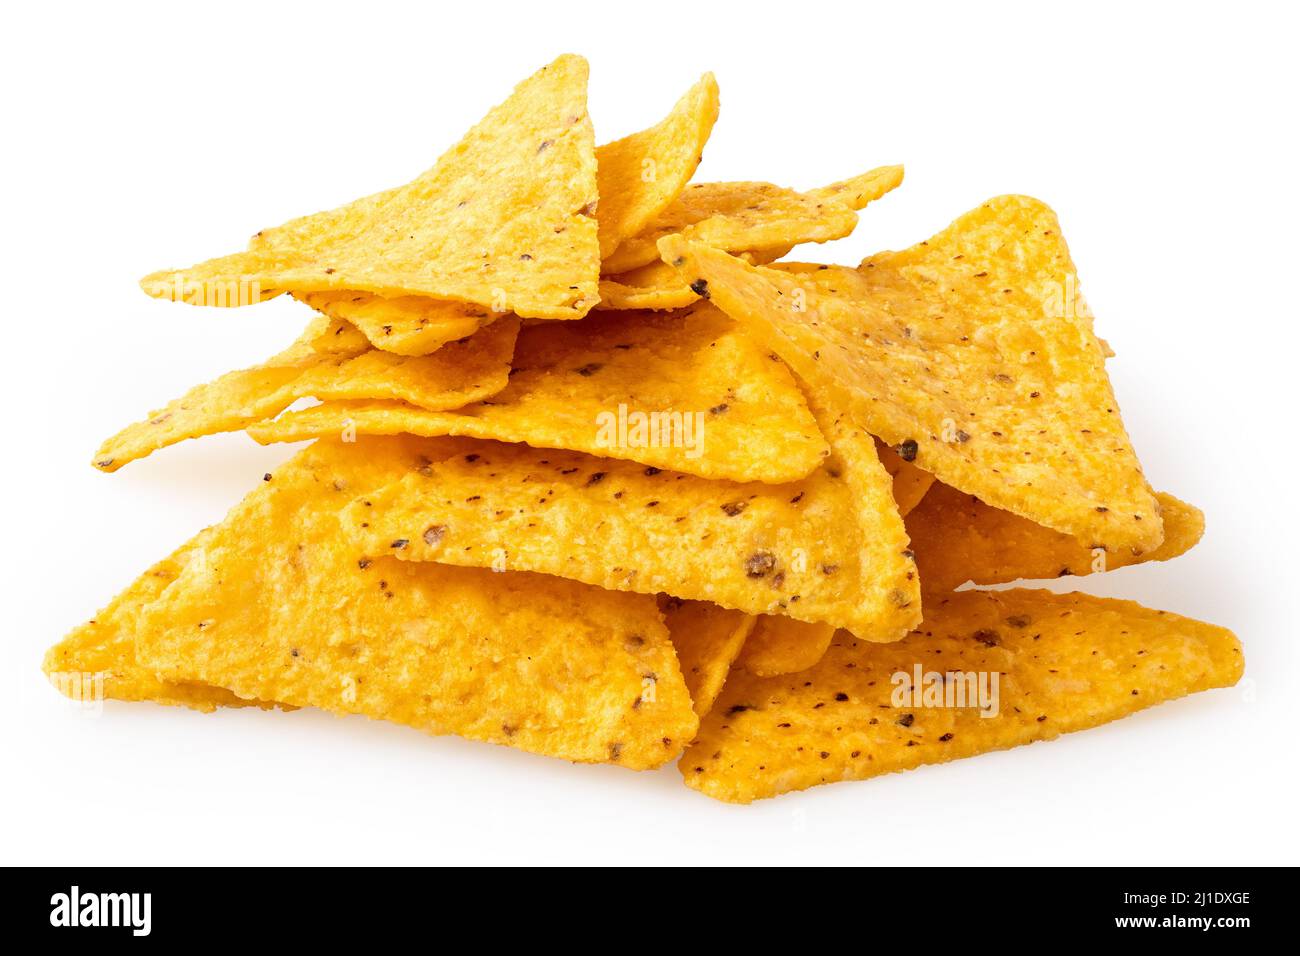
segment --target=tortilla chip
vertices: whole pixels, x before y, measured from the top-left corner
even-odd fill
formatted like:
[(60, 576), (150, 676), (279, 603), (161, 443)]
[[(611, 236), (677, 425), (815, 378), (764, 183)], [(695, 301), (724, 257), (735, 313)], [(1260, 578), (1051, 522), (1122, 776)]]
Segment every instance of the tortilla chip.
[(453, 408), (494, 395), (507, 385), (519, 320), (514, 318), (498, 322), (469, 339), (450, 345), (428, 356), (401, 356), (367, 347), (359, 352), (345, 346), (331, 352), (316, 348), (321, 338), (314, 323), (296, 345), (262, 365), (229, 373), (209, 383), (201, 385), (107, 440), (93, 458), (96, 467), (109, 472), (181, 440), (234, 430), (276, 415), (299, 399), (312, 397), (324, 400), (371, 398), (397, 399), (429, 409)]
[(557, 319), (580, 318), (596, 300), (600, 256), (594, 212), (598, 198), (594, 138), (586, 108), (587, 62), (566, 54), (525, 81), (430, 170), (406, 186), (367, 197), (338, 209), (292, 221), (256, 239), (248, 251), (205, 262), (186, 270), (157, 272), (141, 281), (148, 294), (198, 304), (245, 305), (281, 292), (355, 291), (391, 296), (417, 295), (468, 302), (525, 316)]
[(621, 274), (659, 260), (658, 240), (673, 234), (729, 252), (776, 249), (775, 259), (794, 246), (806, 242), (824, 242), (848, 236), (858, 222), (855, 211), (901, 183), (902, 167), (884, 167), (852, 180), (804, 193), (761, 182), (698, 183), (688, 186), (644, 232), (623, 242), (602, 264), (604, 274)]
[(1088, 574), (1151, 561), (1164, 561), (1182, 554), (1198, 542), (1204, 532), (1204, 516), (1198, 508), (1163, 492), (1156, 495), (1166, 534), (1160, 547), (1137, 555), (1127, 549), (1108, 554), (1103, 548), (1089, 549), (1070, 536), (1056, 532), (1005, 511), (989, 507), (976, 498), (937, 482), (906, 521), (924, 590), (928, 592), (950, 591), (969, 580), (978, 585), (1006, 583), (1022, 579), (1039, 579)]
[(279, 469), (214, 529), (201, 566), (189, 566), (141, 615), (135, 637), (140, 661), (167, 680), (199, 681), (229, 689), (240, 698), (269, 699), (402, 723), (433, 734), (450, 733), (584, 762), (611, 762), (633, 768), (656, 767), (672, 757), (691, 736), (698, 721), (654, 598), (605, 592), (573, 582), (525, 574), (361, 558), (340, 533), (337, 510), (353, 496), (418, 466), (432, 441), (371, 438), (352, 444), (324, 442), (311, 446)]
[(701, 717), (710, 710), (757, 619), (753, 616), (705, 602), (668, 598), (663, 602), (665, 619), (696, 714)]
[(601, 310), (672, 310), (687, 307), (701, 298), (681, 278), (675, 270), (661, 262), (655, 262), (624, 273), (601, 278), (599, 285), (600, 302), (597, 307)]
[(824, 402), (850, 411), (858, 423), (944, 482), (1045, 526), (1112, 549), (1150, 550), (1163, 540), (1159, 512), (1123, 426), (1087, 308), (1077, 296), (1074, 272), (1055, 215), (1037, 200), (1013, 196), (993, 199), (927, 242), (900, 253), (886, 253), (864, 261), (861, 270), (872, 291), (870, 297), (828, 295), (799, 275), (751, 266), (707, 246), (671, 236), (663, 241), (665, 256), (764, 345), (780, 355)]
[(385, 297), (362, 292), (336, 291), (298, 294), (298, 298), (331, 318), (345, 321), (359, 329), (371, 346), (401, 355), (417, 356), (430, 354), (450, 342), (465, 338), (502, 315), (476, 304), (417, 296)]
[(634, 313), (594, 316), (574, 323), (543, 323), (523, 329), (518, 338), (509, 385), (486, 401), (449, 412), (427, 412), (394, 402), (330, 402), (248, 428), (254, 438), (262, 443), (341, 435), (345, 429), (362, 434), (456, 435), (579, 451), (707, 477), (743, 481), (789, 482), (804, 478), (819, 466), (828, 450), (797, 383), (784, 365), (773, 360), (720, 311), (702, 303), (687, 311), (665, 314)]
[(622, 241), (641, 232), (677, 197), (694, 173), (719, 112), (718, 88), (712, 73), (707, 73), (678, 101), (671, 113), (658, 125), (596, 148), (599, 197), (598, 220), (601, 257), (612, 254)]
[(800, 620), (844, 626), (866, 640), (897, 641), (920, 619), (919, 588), (902, 523), (893, 505), (889, 482), (869, 437), (813, 407), (833, 452), (823, 466), (801, 482), (779, 485), (717, 481), (572, 452), (539, 451), (520, 445), (481, 443), (470, 452), (436, 459), (391, 485), (358, 498), (344, 514), (344, 523), (366, 555), (555, 574), (609, 589), (708, 601), (750, 614), (781, 613)]
[(828, 624), (812, 624), (777, 615), (765, 615), (758, 618), (755, 628), (746, 642), (738, 664), (752, 674), (768, 677), (803, 671), (819, 662), (830, 645), (836, 627)]
[(876, 439), (876, 450), (887, 473), (891, 476), (893, 484), (893, 493), (900, 515), (905, 517), (919, 505), (935, 481), (934, 476), (903, 460), (893, 449)]
[(219, 706), (275, 705), (243, 700), (221, 688), (200, 683), (163, 681), (137, 662), (133, 635), (135, 622), (144, 607), (159, 597), (196, 553), (200, 553), (211, 532), (205, 531), (145, 572), (91, 620), (77, 628), (47, 652), (42, 667), (53, 686), (68, 697), (89, 704), (93, 695), (125, 701), (150, 701), (165, 705), (181, 705), (209, 713)]
[[(679, 765), (687, 785), (717, 799), (742, 803), (828, 782), (861, 779), (1016, 746), (1099, 725), (1161, 702), (1205, 689), (1233, 685), (1243, 673), (1241, 646), (1228, 630), (1129, 602), (1027, 590), (961, 592), (928, 602), (923, 628), (897, 644), (868, 646), (840, 633), (818, 666), (793, 676), (763, 679), (736, 669)], [(900, 674), (914, 680), (918, 667), (923, 677), (917, 691), (927, 688), (926, 674), (969, 674), (998, 675), (997, 716), (982, 717), (977, 707), (920, 706), (903, 696)], [(955, 691), (971, 686), (956, 676), (942, 685)]]

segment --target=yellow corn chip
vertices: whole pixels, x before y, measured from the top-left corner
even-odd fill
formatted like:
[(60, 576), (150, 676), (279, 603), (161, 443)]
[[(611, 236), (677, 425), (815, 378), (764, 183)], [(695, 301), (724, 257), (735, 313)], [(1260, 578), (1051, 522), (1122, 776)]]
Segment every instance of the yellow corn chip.
[(720, 311), (702, 303), (689, 310), (668, 314), (631, 313), (595, 316), (573, 323), (543, 323), (523, 329), (518, 338), (509, 385), (486, 401), (449, 412), (430, 412), (393, 402), (330, 402), (248, 428), (254, 438), (262, 443), (341, 435), (346, 430), (362, 434), (454, 435), (581, 451), (706, 477), (745, 481), (787, 482), (804, 478), (819, 466), (828, 450), (796, 381), (783, 364), (773, 360)]
[(88, 622), (80, 626), (47, 652), (42, 668), (52, 684), (63, 694), (86, 705), (107, 698), (129, 701), (151, 701), (166, 705), (183, 705), (208, 713), (218, 706), (273, 705), (243, 700), (226, 690), (200, 683), (164, 681), (137, 662), (132, 630), (142, 609), (161, 594), (196, 553), (201, 553), (210, 532), (203, 532), (164, 560), (155, 564)]
[(598, 220), (601, 257), (613, 253), (622, 241), (641, 232), (677, 197), (694, 173), (718, 115), (719, 106), (717, 85), (712, 73), (706, 75), (682, 97), (668, 117), (655, 126), (602, 146), (596, 150), (599, 194)]
[(697, 301), (699, 297), (675, 270), (660, 261), (639, 267), (628, 272), (601, 278), (599, 285), (599, 310), (670, 310), (683, 308)]
[(688, 186), (642, 234), (625, 240), (602, 264), (604, 274), (623, 273), (659, 260), (658, 241), (667, 235), (676, 235), (730, 252), (780, 250), (770, 258), (777, 258), (794, 246), (806, 242), (825, 242), (848, 235), (857, 223), (855, 210), (895, 188), (902, 181), (902, 167), (885, 167), (855, 178), (804, 194), (763, 182), (698, 183)]
[(833, 625), (818, 623), (807, 623), (776, 615), (765, 615), (758, 618), (754, 630), (746, 642), (737, 664), (754, 675), (767, 677), (803, 671), (817, 663), (830, 645), (835, 629)]
[(298, 294), (299, 298), (331, 318), (343, 320), (356, 327), (374, 347), (402, 355), (416, 356), (429, 354), (446, 344), (468, 336), (502, 315), (476, 304), (418, 296), (385, 297), (362, 292), (336, 291)]
[(1163, 540), (1159, 512), (1119, 416), (1089, 312), (1077, 294), (1075, 274), (1054, 213), (1036, 200), (1013, 196), (993, 199), (927, 242), (900, 253), (886, 253), (864, 261), (861, 270), (872, 291), (870, 297), (827, 295), (801, 275), (752, 266), (707, 246), (670, 236), (663, 241), (665, 258), (778, 355), (827, 403), (850, 411), (857, 422), (934, 476), (989, 503), (1085, 541), (1116, 549), (1150, 550)]
[(757, 619), (753, 616), (705, 602), (668, 598), (663, 602), (665, 619), (696, 714), (701, 717), (708, 712), (726, 680), (729, 670), (739, 654)]
[(905, 522), (916, 558), (923, 589), (929, 592), (949, 591), (969, 581), (979, 585), (1006, 583), (1018, 580), (1092, 574), (1142, 562), (1167, 560), (1185, 552), (1198, 542), (1204, 532), (1204, 517), (1199, 509), (1163, 492), (1156, 495), (1165, 530), (1164, 542), (1157, 548), (1137, 555), (1127, 549), (1108, 554), (1104, 548), (1088, 549), (1072, 537), (1050, 530), (1009, 512), (987, 506), (974, 497), (937, 482)]
[(454, 408), (499, 392), (507, 385), (519, 320), (512, 317), (493, 324), (475, 336), (426, 356), (408, 357), (368, 348), (358, 353), (346, 344), (330, 352), (321, 343), (334, 344), (329, 334), (322, 336), (315, 322), (301, 341), (265, 364), (227, 374), (210, 383), (199, 386), (107, 440), (95, 455), (94, 466), (109, 472), (161, 448), (189, 438), (235, 430), (277, 414), (301, 398), (314, 397), (323, 400), (390, 398), (434, 409)]
[(742, 803), (828, 782), (861, 779), (1016, 746), (1096, 726), (1161, 702), (1202, 690), (1235, 684), (1243, 670), (1239, 641), (1228, 630), (1128, 602), (1026, 590), (954, 593), (928, 602), (923, 629), (892, 645), (865, 645), (840, 632), (819, 665), (793, 676), (763, 679), (736, 669), (679, 765), (687, 785), (717, 799)]
[(824, 465), (803, 481), (782, 485), (717, 481), (580, 454), (490, 443), (433, 462), (387, 487), (360, 497), (344, 514), (344, 522), (366, 555), (543, 572), (611, 589), (707, 601), (751, 614), (782, 613), (795, 619), (843, 626), (867, 640), (896, 641), (920, 619), (919, 587), (903, 526), (891, 499), (889, 480), (867, 435), (813, 409), (833, 451)]
[(392, 296), (417, 295), (468, 302), (525, 316), (560, 319), (581, 317), (596, 300), (600, 256), (594, 211), (598, 197), (593, 132), (586, 108), (587, 64), (583, 58), (566, 54), (525, 81), (427, 172), (406, 186), (371, 196), (337, 209), (293, 221), (261, 235), (248, 251), (204, 262), (187, 270), (157, 272), (141, 281), (148, 294), (195, 304), (248, 305), (278, 292), (356, 291)]
[(363, 438), (356, 443), (318, 443), (304, 450), (249, 496), (211, 533), (203, 562), (191, 563), (139, 617), (135, 648), (141, 662), (169, 681), (197, 681), (229, 689), (237, 695), (389, 720), (436, 734), (451, 733), (578, 761), (611, 762), (634, 768), (656, 767), (672, 757), (691, 736), (698, 721), (654, 598), (600, 591), (574, 582), (525, 574), (362, 558), (340, 533), (337, 511), (351, 496), (417, 467), (435, 443), (420, 440)]
[(876, 449), (882, 464), (893, 480), (893, 495), (900, 514), (905, 517), (919, 505), (935, 481), (934, 476), (903, 460), (893, 449), (876, 438)]

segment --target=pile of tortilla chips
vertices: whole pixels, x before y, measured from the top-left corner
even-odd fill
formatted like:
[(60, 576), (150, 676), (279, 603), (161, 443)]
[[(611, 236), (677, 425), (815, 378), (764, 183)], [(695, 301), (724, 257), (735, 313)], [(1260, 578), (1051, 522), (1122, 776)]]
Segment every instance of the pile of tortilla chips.
[(148, 294), (198, 305), (240, 307), (285, 294), (301, 300), (307, 328), (283, 353), (195, 388), (107, 440), (93, 462), (107, 472), (183, 439), (242, 428), (260, 443), (313, 440), (212, 527), (200, 532), (47, 653), (45, 671), (70, 694), (92, 679), (108, 698), (193, 706), (321, 707), (575, 760), (649, 769), (676, 759), (690, 788), (735, 803), (982, 753), (1090, 727), (1179, 696), (1238, 681), (1242, 650), (1230, 631), (1120, 600), (978, 586), (1096, 572), (1181, 555), (1202, 536), (1201, 512), (1146, 482), (1105, 372), (1109, 348), (1096, 334), (1055, 214), (1034, 198), (997, 196), (907, 250), (874, 254), (855, 267), (789, 262), (794, 246), (848, 236), (865, 206), (901, 185), (902, 167), (887, 166), (811, 190), (760, 182), (692, 182), (718, 113), (718, 87), (706, 74), (656, 126), (599, 147), (587, 111), (587, 62), (565, 55), (530, 77), (428, 170), (406, 185), (258, 232), (244, 250), (142, 280)]

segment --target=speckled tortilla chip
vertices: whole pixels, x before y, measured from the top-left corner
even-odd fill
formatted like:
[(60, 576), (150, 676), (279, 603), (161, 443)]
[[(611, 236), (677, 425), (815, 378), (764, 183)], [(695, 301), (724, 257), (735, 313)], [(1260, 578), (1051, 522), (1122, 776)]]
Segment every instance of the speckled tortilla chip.
[(828, 450), (797, 383), (784, 365), (773, 360), (721, 312), (704, 304), (670, 314), (633, 313), (596, 316), (572, 323), (543, 323), (525, 328), (518, 337), (509, 385), (487, 400), (449, 412), (428, 412), (393, 402), (327, 402), (248, 429), (257, 441), (295, 441), (311, 437), (339, 436), (346, 428), (360, 434), (454, 435), (573, 450), (713, 478), (741, 481), (787, 482), (804, 478), (819, 465)]
[(433, 461), (389, 486), (358, 498), (344, 514), (344, 523), (366, 555), (548, 573), (611, 589), (708, 601), (751, 614), (782, 613), (797, 619), (843, 626), (867, 640), (896, 641), (920, 619), (919, 584), (885, 473), (870, 437), (813, 408), (832, 449), (826, 464), (802, 481), (783, 485), (718, 481), (570, 452), (532, 450), (524, 446), (482, 443), (471, 452)]
[(718, 115), (719, 105), (717, 84), (712, 74), (705, 74), (678, 102), (671, 113), (658, 125), (599, 147), (596, 151), (599, 194), (598, 220), (601, 257), (612, 254), (622, 241), (641, 232), (677, 197), (694, 173)]
[(969, 581), (979, 585), (1006, 583), (1022, 579), (1041, 579), (1111, 570), (1137, 563), (1168, 560), (1185, 552), (1197, 543), (1204, 532), (1204, 516), (1199, 509), (1163, 492), (1156, 495), (1165, 530), (1164, 542), (1156, 549), (1137, 555), (1127, 549), (1112, 553), (1085, 547), (1075, 539), (999, 509), (989, 507), (976, 498), (937, 482), (906, 520), (924, 591), (931, 592), (949, 591)]
[(601, 269), (607, 274), (625, 273), (660, 259), (657, 242), (667, 235), (677, 235), (729, 252), (781, 250), (770, 258), (777, 258), (794, 246), (806, 242), (825, 242), (848, 235), (858, 222), (855, 211), (896, 187), (902, 181), (902, 167), (884, 167), (852, 180), (804, 193), (761, 182), (700, 183), (687, 186), (670, 206), (641, 234), (625, 240), (613, 254), (606, 257)]
[(803, 276), (749, 265), (701, 244), (670, 237), (662, 241), (665, 258), (678, 264), (684, 279), (705, 285), (713, 301), (783, 359), (827, 403), (850, 411), (857, 422), (934, 476), (989, 503), (1080, 539), (1112, 548), (1151, 550), (1163, 540), (1159, 513), (1120, 418), (1088, 310), (1077, 293), (1075, 272), (1054, 214), (1042, 202), (1011, 195), (991, 200), (924, 244), (867, 259), (860, 268), (871, 295), (829, 295)]
[(446, 344), (468, 336), (502, 315), (478, 304), (418, 296), (384, 297), (362, 292), (335, 291), (298, 294), (298, 298), (332, 318), (345, 321), (356, 327), (374, 347), (401, 355), (417, 356), (431, 353)]
[(760, 617), (742, 652), (738, 664), (752, 674), (768, 677), (802, 671), (818, 663), (830, 645), (835, 629), (833, 625), (818, 623), (808, 623), (777, 615), (765, 615)]
[(104, 698), (128, 701), (149, 701), (166, 705), (181, 705), (209, 713), (219, 706), (273, 705), (241, 699), (225, 689), (200, 683), (164, 681), (137, 661), (133, 636), (135, 623), (143, 608), (160, 596), (196, 553), (200, 553), (211, 532), (205, 531), (145, 572), (92, 619), (78, 627), (47, 652), (42, 667), (52, 685), (67, 696), (88, 704), (92, 694), (102, 693)]
[(653, 597), (608, 592), (552, 577), (364, 558), (340, 532), (337, 512), (352, 496), (415, 467), (435, 442), (364, 438), (353, 444), (317, 442), (279, 469), (214, 529), (202, 563), (188, 565), (165, 592), (142, 612), (135, 640), (140, 661), (169, 681), (196, 681), (227, 688), (241, 698), (268, 699), (401, 723), (434, 734), (450, 733), (577, 761), (610, 762), (637, 769), (661, 765), (691, 737), (697, 721), (666, 629)]
[(94, 456), (94, 466), (108, 472), (181, 440), (237, 429), (276, 415), (299, 399), (344, 400), (367, 398), (394, 399), (433, 409), (455, 408), (500, 392), (508, 383), (512, 353), (519, 328), (519, 319), (511, 318), (493, 324), (480, 333), (426, 356), (401, 356), (363, 346), (361, 352), (349, 345), (330, 351), (314, 346), (322, 339), (317, 323), (308, 329), (307, 338), (263, 365), (233, 372), (198, 387), (108, 439)]
[[(1128, 602), (1026, 590), (962, 592), (927, 601), (925, 625), (902, 643), (867, 646), (840, 632), (818, 666), (793, 676), (763, 679), (735, 669), (679, 766), (689, 786), (717, 799), (742, 803), (829, 782), (860, 779), (1017, 746), (1106, 723), (1159, 703), (1205, 689), (1235, 684), (1244, 667), (1240, 644), (1228, 630)], [(912, 684), (920, 667), (919, 692), (939, 682), (926, 674), (953, 675), (942, 684), (963, 707), (918, 706), (895, 675), (907, 675)], [(999, 674), (995, 716), (981, 717), (976, 680), (979, 675)]]
[(665, 620), (697, 715), (701, 717), (710, 710), (757, 619), (753, 616), (705, 602), (669, 598), (663, 601)]
[(935, 481), (935, 477), (903, 459), (892, 449), (876, 438), (876, 449), (883, 465), (893, 482), (893, 495), (900, 514), (905, 517), (919, 505)]
[(681, 278), (676, 271), (662, 262), (648, 264), (625, 273), (600, 278), (599, 287), (600, 301), (597, 308), (601, 310), (672, 310), (687, 307), (700, 298)]
[(468, 302), (529, 317), (564, 319), (581, 317), (596, 300), (600, 256), (594, 212), (598, 200), (594, 138), (586, 107), (587, 65), (583, 58), (566, 54), (526, 80), (428, 171), (407, 185), (265, 231), (247, 251), (204, 262), (186, 270), (157, 272), (141, 281), (148, 294), (199, 304), (244, 305), (280, 292), (354, 291), (393, 296), (417, 295)]

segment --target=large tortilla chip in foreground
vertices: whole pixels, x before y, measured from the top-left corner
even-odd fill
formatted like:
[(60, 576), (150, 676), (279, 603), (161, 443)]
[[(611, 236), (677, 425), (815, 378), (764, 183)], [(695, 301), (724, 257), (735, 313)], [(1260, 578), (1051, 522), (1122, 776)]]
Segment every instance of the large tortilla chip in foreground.
[(107, 440), (94, 456), (94, 466), (108, 472), (182, 440), (238, 429), (276, 415), (299, 399), (343, 400), (354, 399), (394, 399), (433, 409), (455, 408), (500, 392), (508, 383), (511, 359), (520, 323), (512, 317), (493, 324), (472, 337), (425, 356), (400, 356), (357, 344), (355, 331), (338, 322), (330, 324), (344, 344), (338, 345), (330, 335), (321, 336), (315, 323), (296, 344), (262, 365), (232, 372), (197, 387)]
[(660, 260), (657, 242), (665, 236), (676, 235), (730, 252), (773, 250), (767, 259), (779, 258), (795, 246), (807, 242), (825, 242), (847, 236), (857, 224), (856, 211), (887, 193), (902, 183), (903, 167), (893, 166), (876, 169), (850, 180), (802, 193), (763, 182), (700, 183), (687, 186), (663, 213), (641, 234), (626, 240), (601, 264), (604, 274), (624, 273)]
[(1143, 551), (1159, 546), (1163, 536), (1159, 511), (1121, 421), (1088, 310), (1077, 295), (1075, 272), (1054, 214), (1042, 202), (1009, 195), (991, 200), (924, 244), (865, 260), (860, 269), (871, 295), (830, 295), (804, 276), (749, 265), (706, 246), (672, 237), (663, 240), (664, 255), (766, 346), (779, 354), (826, 403), (849, 411), (859, 424), (943, 481), (999, 507), (1094, 545)]
[(143, 610), (136, 631), (136, 652), (142, 664), (169, 681), (197, 681), (229, 689), (239, 697), (272, 700), (402, 723), (433, 734), (450, 733), (577, 761), (610, 762), (637, 769), (658, 766), (673, 756), (696, 729), (696, 717), (656, 602), (652, 597), (605, 592), (562, 579), (361, 557), (340, 532), (337, 510), (353, 496), (421, 464), (430, 441), (364, 438), (353, 444), (322, 442), (305, 449), (236, 507), (205, 544), (203, 562), (190, 562), (159, 598)]
[(1198, 508), (1164, 492), (1156, 494), (1166, 534), (1160, 547), (1138, 555), (1126, 550), (1110, 553), (1085, 547), (1075, 539), (999, 509), (989, 507), (977, 499), (937, 482), (905, 520), (925, 592), (950, 591), (969, 581), (979, 586), (1006, 583), (1022, 579), (1041, 579), (1090, 574), (1139, 563), (1168, 560), (1186, 552), (1200, 540), (1204, 530), (1204, 516)]
[(43, 669), (53, 686), (67, 696), (88, 704), (88, 689), (112, 699), (187, 706), (208, 713), (220, 706), (272, 705), (253, 700), (243, 700), (227, 690), (200, 683), (164, 681), (138, 662), (135, 652), (134, 625), (143, 608), (156, 599), (172, 583), (196, 553), (200, 554), (212, 532), (208, 529), (150, 568), (90, 620), (76, 629), (46, 653)]
[(693, 701), (696, 714), (701, 717), (710, 710), (757, 619), (753, 616), (705, 602), (668, 598), (663, 601), (665, 620), (675, 648), (683, 676)]
[[(1207, 689), (1235, 684), (1244, 668), (1240, 644), (1229, 630), (1127, 602), (1026, 590), (963, 592), (928, 601), (923, 628), (895, 645), (864, 645), (841, 632), (817, 667), (788, 677), (763, 679), (735, 669), (679, 766), (688, 785), (720, 800), (743, 803), (828, 782), (861, 779), (1016, 746), (1103, 724), (1164, 701)], [(919, 706), (907, 698), (895, 707), (896, 673), (914, 677), (917, 665), (925, 675), (999, 674), (996, 716), (982, 717), (974, 694), (966, 698), (967, 707)], [(970, 687), (955, 675), (946, 685)]]
[(737, 663), (752, 674), (767, 677), (799, 672), (813, 666), (822, 658), (830, 644), (836, 629), (832, 624), (808, 623), (777, 615), (765, 615), (758, 618), (754, 629), (747, 640)]
[(751, 614), (779, 613), (800, 620), (844, 627), (866, 640), (897, 641), (920, 620), (919, 585), (902, 523), (893, 504), (890, 482), (867, 435), (813, 407), (832, 450), (824, 465), (803, 481), (779, 485), (717, 481), (571, 452), (535, 450), (521, 445), (466, 443), (457, 454), (431, 461), (387, 487), (359, 496), (342, 518), (367, 556), (396, 555), (408, 563), (429, 561), (540, 572), (578, 580), (604, 588), (706, 601)]
[(541, 323), (525, 328), (518, 337), (508, 386), (486, 400), (447, 412), (430, 412), (395, 402), (327, 402), (248, 429), (262, 443), (339, 435), (346, 429), (362, 434), (454, 435), (586, 452), (709, 478), (777, 483), (803, 479), (820, 465), (828, 449), (794, 377), (720, 311), (702, 304), (680, 313), (594, 316), (573, 323)]
[(302, 293), (343, 290), (393, 296), (415, 295), (466, 302), (528, 317), (564, 319), (581, 317), (596, 300), (600, 257), (594, 213), (598, 197), (594, 137), (586, 106), (587, 64), (583, 58), (566, 54), (526, 80), (427, 172), (409, 184), (266, 231), (247, 251), (202, 263), (186, 270), (158, 272), (141, 281), (148, 294), (200, 304), (244, 305), (282, 291)]
[(677, 197), (694, 173), (719, 112), (718, 88), (713, 74), (704, 75), (678, 102), (671, 113), (658, 125), (601, 146), (596, 150), (599, 203), (597, 214), (601, 257), (611, 254), (623, 240), (640, 233)]

